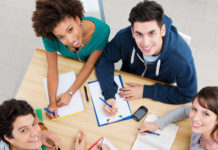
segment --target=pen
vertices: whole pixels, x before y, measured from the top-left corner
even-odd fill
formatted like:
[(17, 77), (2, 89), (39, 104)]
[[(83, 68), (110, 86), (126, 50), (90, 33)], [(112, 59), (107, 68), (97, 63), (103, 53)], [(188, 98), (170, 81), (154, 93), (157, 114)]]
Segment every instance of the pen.
[(102, 150), (102, 146), (101, 148), (104, 138), (103, 136), (99, 146), (99, 149)]
[(84, 88), (86, 99), (87, 103), (89, 103), (89, 97), (88, 99), (87, 89), (85, 85)]
[[(149, 131), (143, 131), (143, 132), (156, 135), (159, 136), (161, 135), (158, 133), (153, 132)], [(137, 129), (140, 130), (140, 128)]]
[[(44, 108), (44, 110), (54, 115), (55, 115), (55, 113), (46, 108)], [(58, 116), (59, 118), (59, 115)]]
[(111, 108), (113, 107), (105, 101), (105, 100), (100, 97), (99, 98), (99, 99)]

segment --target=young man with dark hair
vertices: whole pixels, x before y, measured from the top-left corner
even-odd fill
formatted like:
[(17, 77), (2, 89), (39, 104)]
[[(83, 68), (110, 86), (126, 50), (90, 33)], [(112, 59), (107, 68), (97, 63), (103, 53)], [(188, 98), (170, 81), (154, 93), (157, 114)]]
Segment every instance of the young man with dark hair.
[[(96, 69), (97, 76), (104, 96), (108, 103), (112, 105), (112, 109), (105, 105), (104, 110), (108, 116), (114, 116), (117, 110), (115, 104), (115, 94), (117, 91), (117, 86), (114, 80), (114, 63), (122, 59), (122, 65), (121, 70), (126, 72), (168, 83), (164, 85), (159, 83), (152, 85), (143, 85), (132, 83), (127, 83), (128, 87), (120, 89), (119, 95), (126, 98), (126, 100), (130, 100), (140, 98), (148, 98), (170, 104), (181, 104), (189, 102), (192, 100), (197, 91), (197, 80), (195, 67), (190, 48), (184, 40), (178, 33), (177, 29), (172, 24), (172, 20), (164, 14), (162, 7), (154, 1), (144, 1), (137, 4), (130, 12), (129, 20), (132, 25), (119, 31), (111, 42), (107, 45), (103, 54), (99, 60)], [(176, 87), (171, 86), (172, 83), (177, 83)]]
[[(41, 150), (41, 148), (42, 144), (46, 146), (51, 148), (55, 148), (55, 150), (58, 150), (59, 142), (59, 137), (54, 134), (48, 131), (44, 124), (40, 122), (39, 118), (36, 115), (32, 107), (25, 101), (13, 99), (5, 101), (3, 104), (0, 105), (0, 150), (27, 150), (25, 149), (34, 150)], [(54, 145), (48, 142), (49, 139)]]

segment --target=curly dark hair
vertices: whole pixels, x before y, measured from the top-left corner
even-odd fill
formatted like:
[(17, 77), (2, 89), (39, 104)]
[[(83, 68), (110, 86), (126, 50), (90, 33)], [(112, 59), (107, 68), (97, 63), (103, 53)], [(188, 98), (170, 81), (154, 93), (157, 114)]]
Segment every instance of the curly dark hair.
[(161, 28), (163, 24), (163, 17), (164, 11), (161, 5), (157, 3), (154, 1), (150, 1), (144, 0), (144, 1), (139, 3), (134, 7), (132, 9), (129, 16), (129, 20), (132, 26), (134, 25), (134, 22), (144, 22), (154, 20), (158, 21), (157, 22), (159, 27)]
[[(206, 87), (202, 89), (198, 92), (194, 98), (195, 99), (196, 97), (200, 105), (204, 108), (208, 109), (214, 113), (216, 114), (217, 118), (218, 121), (218, 87), (216, 86), (210, 86)], [(214, 134), (217, 134), (218, 124), (216, 124), (213, 130), (210, 135), (217, 143), (218, 141), (216, 139), (217, 135)]]
[(37, 0), (36, 3), (36, 9), (33, 13), (32, 17), (33, 27), (37, 37), (45, 37), (49, 39), (54, 39), (56, 38), (54, 34), (52, 32), (56, 26), (58, 24), (62, 21), (63, 21), (66, 16), (72, 17), (74, 18), (78, 17), (81, 19), (84, 15), (84, 9), (82, 4), (81, 1), (77, 0)]
[(0, 105), (0, 140), (3, 140), (8, 143), (4, 138), (4, 136), (7, 136), (9, 138), (13, 138), (12, 132), (13, 130), (13, 124), (17, 117), (26, 115), (31, 114), (35, 117), (35, 114), (33, 109), (27, 102), (22, 100), (11, 99), (4, 102), (4, 103)]

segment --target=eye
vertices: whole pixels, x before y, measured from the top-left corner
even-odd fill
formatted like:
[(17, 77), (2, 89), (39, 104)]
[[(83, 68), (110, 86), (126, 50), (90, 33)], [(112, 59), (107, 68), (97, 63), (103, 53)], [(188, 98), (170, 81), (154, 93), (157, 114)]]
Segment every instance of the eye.
[(140, 33), (136, 32), (136, 36), (138, 37), (142, 37), (142, 33)]
[(22, 132), (20, 133), (25, 133), (29, 130), (26, 129), (24, 129), (20, 131)]
[(196, 112), (198, 110), (196, 108), (192, 107), (191, 110)]
[(205, 112), (202, 114), (205, 116), (209, 116), (209, 113)]
[(68, 31), (70, 34), (73, 30), (73, 28), (70, 28)]
[(149, 34), (150, 37), (151, 35), (151, 37), (156, 33), (153, 31), (152, 30)]

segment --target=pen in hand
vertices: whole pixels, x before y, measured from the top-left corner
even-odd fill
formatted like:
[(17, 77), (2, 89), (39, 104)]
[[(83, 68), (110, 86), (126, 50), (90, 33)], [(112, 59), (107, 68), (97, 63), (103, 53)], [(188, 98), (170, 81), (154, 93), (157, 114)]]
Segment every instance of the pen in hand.
[(111, 108), (113, 107), (105, 101), (105, 100), (100, 97), (99, 98), (99, 99)]
[[(56, 114), (50, 110), (46, 108), (44, 108), (44, 110), (54, 115)], [(58, 116), (59, 118), (59, 115)]]
[[(156, 135), (159, 136), (161, 135), (158, 133), (153, 132), (149, 131), (143, 131), (143, 132)], [(138, 130), (141, 130), (139, 127)]]

